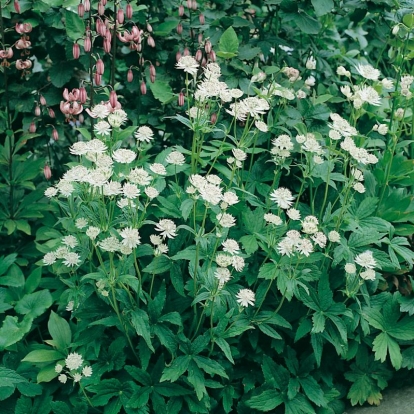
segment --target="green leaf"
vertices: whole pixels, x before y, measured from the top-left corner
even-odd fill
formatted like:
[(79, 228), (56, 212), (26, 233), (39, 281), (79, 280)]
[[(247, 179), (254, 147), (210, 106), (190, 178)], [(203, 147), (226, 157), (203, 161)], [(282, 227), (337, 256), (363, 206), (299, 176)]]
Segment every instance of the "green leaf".
[(272, 390), (267, 390), (260, 394), (249, 399), (246, 403), (250, 408), (257, 409), (258, 411), (267, 412), (273, 410), (277, 407), (283, 402), (283, 398), (278, 390), (270, 389)]
[(66, 34), (71, 40), (76, 41), (81, 38), (85, 35), (85, 25), (84, 20), (79, 17), (76, 13), (66, 10), (65, 14)]
[(215, 342), (223, 352), (228, 360), (233, 364), (235, 363), (233, 358), (232, 356), (231, 349), (227, 341), (226, 341), (222, 338), (217, 338), (216, 337)]
[(149, 320), (148, 314), (144, 310), (140, 309), (135, 309), (131, 314), (131, 322), (136, 331), (138, 335), (143, 337), (149, 349), (153, 352), (155, 352), (151, 342), (151, 336)]
[(29, 275), (25, 283), (25, 292), (27, 293), (31, 293), (35, 291), (38, 287), (41, 279), (42, 273), (42, 267), (38, 267)]
[(334, 4), (333, 0), (311, 0), (312, 2), (313, 8), (314, 6), (316, 16), (322, 16), (331, 12), (334, 8)]
[(154, 388), (155, 388), (156, 392), (165, 397), (176, 397), (180, 396), (189, 395), (193, 393), (192, 391), (174, 383), (165, 383), (161, 384), (156, 384)]
[(208, 395), (205, 386), (205, 381), (203, 373), (193, 361), (190, 361), (190, 363), (188, 369), (188, 382), (193, 385), (194, 388), (197, 396), (198, 400), (201, 401), (204, 395)]
[(247, 254), (252, 254), (256, 251), (257, 251), (259, 247), (255, 236), (251, 235), (245, 235), (240, 238), (240, 242), (241, 242)]
[(65, 402), (59, 401), (54, 401), (52, 402), (51, 403), (51, 407), (54, 414), (72, 414), (72, 412), (70, 408)]
[(272, 338), (281, 340), (282, 338), (277, 332), (274, 328), (267, 324), (258, 324), (258, 328), (266, 335)]
[(22, 376), (15, 371), (4, 367), (0, 365), (0, 387), (4, 387), (15, 386), (19, 383), (24, 383), (28, 382), (27, 379)]
[(200, 368), (204, 371), (212, 376), (216, 374), (224, 378), (228, 378), (228, 377), (223, 367), (217, 362), (209, 358), (202, 356), (198, 355), (193, 357), (193, 359), (198, 366)]
[(41, 350), (36, 350), (32, 351), (28, 354), (26, 356), (22, 361), (25, 362), (30, 362), (37, 363), (48, 362), (57, 361), (62, 359), (66, 357), (64, 355), (58, 351), (54, 350), (47, 349), (43, 349)]
[(120, 381), (114, 378), (112, 379), (108, 379), (102, 380), (96, 385), (91, 385), (86, 388), (90, 393), (95, 393), (91, 400), (94, 406), (103, 406), (107, 405), (110, 399), (115, 396), (119, 396), (120, 391), (122, 391), (122, 385)]
[(235, 30), (230, 26), (222, 35), (219, 42), (219, 50), (220, 51), (216, 52), (217, 56), (227, 59), (234, 57), (238, 54), (239, 42)]
[(189, 364), (191, 360), (191, 356), (185, 355), (184, 356), (180, 356), (175, 359), (170, 366), (165, 368), (161, 377), (160, 382), (167, 381), (174, 382), (187, 371)]
[(2, 276), (7, 270), (15, 261), (17, 257), (17, 254), (11, 254), (5, 257), (5, 256), (0, 257), (0, 276)]
[(59, 375), (55, 370), (55, 363), (42, 367), (37, 376), (37, 381), (38, 383), (45, 382), (49, 382), (51, 381)]
[(163, 255), (155, 257), (151, 263), (143, 269), (143, 272), (145, 272), (153, 274), (160, 274), (165, 272), (169, 270), (171, 266), (171, 262), (169, 258)]
[(19, 341), (23, 338), (25, 334), (29, 332), (32, 326), (33, 319), (29, 316), (26, 315), (20, 323), (17, 317), (13, 317), (8, 314), (5, 319), (1, 328), (0, 329), (0, 351), (9, 346), (14, 344)]
[(149, 86), (151, 91), (156, 99), (160, 101), (162, 104), (166, 104), (170, 102), (174, 97), (175, 96), (172, 90), (172, 89), (168, 83), (156, 80), (154, 83), (149, 82)]
[(33, 319), (42, 314), (53, 304), (53, 300), (52, 296), (48, 290), (42, 290), (37, 292), (25, 295), (16, 305), (15, 309), (17, 313), (31, 316)]
[(389, 352), (392, 365), (397, 369), (401, 368), (402, 361), (402, 357), (400, 349), (398, 343), (385, 332), (382, 332), (374, 339), (373, 344), (373, 350), (375, 353), (375, 359), (384, 362)]
[(403, 23), (410, 29), (414, 27), (414, 14), (407, 14), (403, 16)]
[(154, 28), (154, 35), (159, 36), (163, 37), (168, 36), (171, 32), (172, 31), (176, 29), (179, 22), (176, 20), (173, 20), (169, 21), (165, 21), (160, 24)]
[(72, 77), (73, 73), (73, 69), (71, 65), (60, 63), (58, 63), (54, 65), (49, 69), (49, 74), (51, 81), (53, 85), (59, 88), (63, 87), (65, 84), (69, 82)]
[(56, 345), (59, 350), (65, 352), (70, 346), (72, 338), (70, 327), (67, 321), (57, 315), (55, 312), (51, 311), (50, 317), (48, 323), (48, 329), (50, 334)]

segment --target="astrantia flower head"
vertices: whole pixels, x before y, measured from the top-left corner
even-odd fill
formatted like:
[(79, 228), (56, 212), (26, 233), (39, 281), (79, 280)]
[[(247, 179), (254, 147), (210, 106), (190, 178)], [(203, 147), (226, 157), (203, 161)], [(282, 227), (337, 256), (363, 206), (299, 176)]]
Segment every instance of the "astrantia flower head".
[(100, 231), (101, 230), (97, 227), (91, 226), (86, 230), (86, 234), (91, 240), (95, 240), (98, 235), (99, 235)]
[(268, 128), (267, 124), (262, 121), (258, 120), (256, 120), (255, 123), (256, 128), (262, 132), (268, 132)]
[(65, 360), (66, 367), (70, 370), (75, 370), (81, 367), (83, 363), (83, 359), (81, 355), (75, 352), (74, 353), (70, 353), (68, 356)]
[(380, 71), (372, 66), (368, 64), (364, 65), (362, 64), (358, 64), (357, 66), (356, 64), (356, 69), (359, 74), (366, 79), (377, 81), (380, 75)]
[(376, 106), (380, 106), (381, 104), (381, 98), (378, 93), (373, 87), (369, 86), (364, 86), (360, 88), (359, 88), (355, 91), (354, 100), (354, 107), (358, 109), (360, 106), (359, 102), (360, 100), (363, 104), (365, 102), (371, 105)]
[(60, 374), (58, 377), (59, 382), (63, 383), (64, 384), (66, 383), (68, 378), (67, 375), (63, 374)]
[(365, 280), (370, 280), (372, 281), (376, 279), (376, 275), (375, 270), (371, 269), (368, 268), (360, 273), (360, 277)]
[(187, 55), (188, 56), (183, 56), (181, 57), (176, 65), (176, 68), (184, 70), (184, 72), (188, 73), (194, 77), (197, 73), (199, 66), (198, 61), (197, 63), (196, 59), (191, 56)]
[(109, 124), (113, 127), (118, 128), (124, 123), (127, 121), (127, 115), (125, 111), (121, 109), (115, 109), (113, 113), (112, 113), (108, 116), (108, 120)]
[(78, 241), (75, 236), (71, 235), (68, 235), (62, 238), (62, 244), (63, 244), (69, 247), (73, 248), (77, 246), (78, 245)]
[(228, 228), (233, 227), (236, 223), (235, 217), (230, 214), (226, 213), (220, 213), (216, 215), (219, 225), (222, 226), (224, 228)]
[(131, 150), (125, 149), (118, 149), (112, 153), (112, 157), (116, 162), (124, 164), (128, 164), (135, 160), (137, 154)]
[(73, 380), (75, 383), (80, 381), (82, 379), (82, 375), (79, 373), (74, 373), (73, 376)]
[(146, 187), (144, 191), (148, 198), (152, 200), (153, 199), (159, 196), (159, 191), (154, 187), (149, 187), (151, 186), (147, 187)]
[(141, 126), (134, 134), (137, 141), (142, 142), (147, 142), (149, 143), (153, 138), (154, 134), (152, 130), (147, 126)]
[(269, 223), (272, 224), (276, 225), (280, 225), (283, 223), (282, 219), (278, 216), (272, 213), (267, 213), (265, 214), (264, 215), (264, 220)]
[(112, 236), (110, 236), (98, 243), (99, 246), (102, 250), (110, 252), (115, 252), (120, 250), (121, 248), (121, 244), (117, 238)]
[(51, 265), (55, 263), (57, 258), (56, 259), (56, 254), (53, 252), (49, 252), (47, 253), (46, 253), (43, 259), (43, 260), (44, 265)]
[(299, 210), (292, 208), (291, 208), (286, 211), (287, 216), (292, 220), (300, 220), (301, 215)]
[(335, 243), (339, 243), (340, 241), (340, 235), (337, 231), (333, 230), (328, 233), (328, 238), (330, 242)]
[(172, 151), (166, 158), (166, 162), (170, 164), (177, 165), (183, 165), (185, 162), (185, 158), (183, 154), (181, 152), (177, 151)]
[(140, 243), (140, 236), (138, 232), (138, 229), (130, 228), (132, 227), (128, 227), (119, 232), (120, 235), (123, 239), (121, 243), (123, 245), (132, 249), (136, 248)]
[(234, 256), (236, 255), (232, 256), (232, 265), (237, 272), (241, 272), (243, 269), (245, 265), (245, 262), (243, 258), (239, 256)]
[(249, 305), (254, 306), (255, 302), (255, 294), (252, 290), (248, 289), (241, 289), (236, 296), (237, 300), (237, 301), (240, 305), (244, 307), (248, 307)]
[(64, 264), (69, 267), (77, 266), (79, 265), (81, 261), (80, 256), (76, 253), (72, 252), (68, 252), (70, 253), (67, 253), (66, 257), (64, 257), (63, 264)]
[(125, 183), (122, 190), (125, 197), (129, 199), (133, 199), (139, 196), (140, 195), (140, 191), (136, 185), (134, 184), (129, 183)]
[(377, 264), (372, 252), (373, 251), (368, 250), (362, 253), (361, 253), (355, 257), (355, 262), (359, 265), (368, 269), (372, 269), (376, 267)]
[(166, 169), (165, 169), (164, 165), (163, 165), (159, 163), (154, 163), (149, 166), (150, 170), (156, 174), (161, 175), (166, 175), (167, 173)]
[(217, 278), (219, 282), (220, 287), (221, 286), (228, 282), (231, 278), (231, 274), (229, 270), (227, 268), (223, 267), (218, 267), (214, 273), (215, 278)]
[(239, 253), (240, 252), (240, 248), (238, 243), (233, 239), (228, 239), (223, 242), (222, 241), (223, 251), (230, 253), (231, 255), (235, 255)]
[(132, 183), (137, 184), (142, 186), (146, 186), (150, 184), (151, 182), (151, 176), (142, 167), (140, 168), (136, 168), (131, 170), (127, 178)]
[(75, 224), (76, 228), (81, 229), (82, 229), (88, 225), (88, 221), (84, 218), (78, 218), (75, 222)]
[(111, 132), (111, 126), (108, 122), (104, 121), (100, 121), (94, 125), (94, 130), (96, 134), (105, 136), (109, 136)]
[(85, 377), (89, 377), (91, 376), (93, 372), (91, 367), (90, 366), (87, 366), (83, 367), (82, 371), (82, 375)]
[(318, 220), (315, 216), (311, 216), (311, 215), (305, 217), (302, 223), (302, 229), (304, 233), (309, 234), (313, 234), (317, 232), (318, 230)]
[(344, 268), (345, 272), (348, 274), (355, 274), (356, 272), (356, 268), (355, 264), (351, 263), (347, 263)]
[(45, 190), (44, 195), (49, 198), (51, 198), (57, 195), (58, 193), (58, 189), (54, 187), (50, 187)]
[(174, 222), (172, 220), (168, 219), (161, 219), (158, 223), (155, 228), (155, 230), (160, 232), (160, 235), (164, 238), (172, 238), (176, 237), (176, 226)]
[(276, 203), (279, 207), (283, 209), (287, 209), (291, 207), (293, 203), (294, 198), (291, 192), (291, 191), (286, 188), (282, 187), (280, 187), (272, 192), (270, 195), (270, 199)]
[(232, 256), (222, 253), (218, 253), (216, 256), (215, 260), (219, 267), (227, 267), (231, 265), (233, 260), (232, 257)]
[(87, 113), (93, 118), (98, 118), (102, 119), (106, 118), (109, 114), (110, 113), (106, 105), (104, 104), (97, 104), (91, 109), (93, 110), (86, 109)]
[(90, 141), (89, 141), (86, 146), (88, 155), (89, 154), (91, 153), (94, 154), (103, 154), (106, 150), (107, 152), (107, 147), (103, 142), (98, 139), (94, 139)]

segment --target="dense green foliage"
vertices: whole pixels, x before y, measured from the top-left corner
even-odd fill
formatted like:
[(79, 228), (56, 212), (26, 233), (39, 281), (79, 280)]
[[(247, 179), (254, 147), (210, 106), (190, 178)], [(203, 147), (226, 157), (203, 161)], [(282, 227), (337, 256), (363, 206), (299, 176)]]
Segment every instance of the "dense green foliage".
[(414, 124), (412, 75), (414, 2), (342, 0), (190, 1), (96, 2), (81, 2), (77, 0), (1, 0), (0, 66), (0, 397), (2, 412), (19, 414), (122, 413), (236, 413), (341, 414), (347, 404), (380, 404), (382, 392), (392, 380), (403, 382), (414, 365), (414, 297), (412, 290), (414, 215)]

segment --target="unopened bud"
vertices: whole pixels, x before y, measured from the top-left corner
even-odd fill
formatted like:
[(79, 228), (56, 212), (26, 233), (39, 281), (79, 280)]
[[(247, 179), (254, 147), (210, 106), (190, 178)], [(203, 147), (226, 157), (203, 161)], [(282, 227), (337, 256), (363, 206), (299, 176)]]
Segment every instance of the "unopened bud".
[(198, 49), (195, 55), (195, 58), (199, 63), (202, 59), (203, 55), (201, 50), (199, 49)]
[(105, 7), (107, 4), (107, 0), (101, 0), (102, 3)]
[(147, 26), (147, 31), (150, 33), (154, 32), (153, 31), (153, 29), (150, 23), (147, 23), (146, 28)]
[(146, 95), (147, 91), (147, 89), (145, 81), (142, 81), (140, 86), (140, 90), (142, 95)]
[(81, 2), (78, 6), (78, 13), (79, 17), (83, 18), (84, 17), (85, 9), (83, 2), (82, 4)]
[(148, 46), (153, 47), (154, 49), (155, 45), (155, 41), (152, 36), (148, 36), (147, 42)]
[(204, 67), (207, 65), (207, 61), (205, 57), (203, 57), (201, 62), (201, 66)]
[(50, 166), (46, 164), (44, 167), (43, 171), (44, 175), (44, 178), (45, 176), (46, 180), (49, 180), (50, 179), (52, 175), (51, 171)]
[(142, 43), (138, 43), (137, 45), (136, 43), (136, 48), (137, 52), (141, 52), (142, 50)]
[(149, 69), (150, 75), (155, 77), (156, 75), (156, 71), (155, 66), (151, 64)]
[(117, 12), (117, 20), (119, 24), (123, 24), (124, 22), (125, 17), (123, 9), (119, 8)]
[(198, 38), (198, 42), (200, 45), (203, 41), (203, 34), (201, 33), (199, 33)]
[(46, 100), (43, 95), (40, 95), (39, 100), (41, 105), (42, 105), (46, 106), (47, 104)]
[(98, 13), (99, 15), (103, 15), (105, 11), (105, 7), (102, 2), (99, 2), (98, 7)]
[(191, 5), (192, 10), (197, 10), (198, 6), (196, 0), (192, 0)]
[(95, 73), (94, 76), (94, 81), (96, 86), (99, 86), (101, 84), (101, 80), (102, 76), (97, 73)]
[(59, 135), (57, 130), (54, 128), (52, 132), (52, 137), (56, 142), (59, 139)]
[(178, 105), (180, 106), (184, 106), (185, 101), (185, 97), (183, 92), (180, 92), (179, 96), (178, 97)]
[(154, 83), (156, 78), (156, 76), (154, 75), (150, 75), (150, 79), (151, 83)]
[(216, 60), (216, 54), (214, 50), (212, 50), (209, 55), (209, 60), (210, 58), (211, 62), (215, 62)]
[(179, 7), (178, 13), (181, 18), (184, 14), (184, 7), (185, 6), (181, 5)]
[(79, 59), (80, 53), (80, 49), (79, 44), (75, 43), (73, 45), (73, 58), (75, 59)]
[(131, 5), (128, 3), (126, 7), (126, 15), (127, 19), (132, 19), (133, 14), (133, 10)]
[(84, 50), (87, 54), (88, 53), (91, 51), (92, 43), (91, 45), (91, 40), (90, 36), (86, 36), (88, 37), (85, 37), (84, 42)]
[(89, 12), (90, 10), (90, 0), (84, 0), (84, 8), (85, 12)]
[(187, 8), (190, 9), (191, 9), (192, 5), (192, 0), (187, 0)]
[(182, 55), (180, 51), (177, 51), (176, 56), (176, 60), (177, 62), (181, 59)]
[(79, 100), (83, 105), (86, 102), (87, 98), (87, 93), (85, 87), (80, 87), (79, 90)]
[(20, 1), (16, 0), (14, 2), (14, 8), (16, 12), (20, 14), (21, 11), (19, 2)]
[(103, 59), (98, 59), (96, 63), (96, 73), (100, 74), (98, 75), (103, 75), (104, 73), (104, 64), (102, 60)]
[(40, 106), (37, 105), (35, 108), (34, 112), (35, 116), (39, 117), (41, 115), (41, 111)]
[(395, 25), (392, 30), (392, 34), (395, 35), (398, 33), (400, 28), (399, 25)]
[(51, 108), (49, 108), (48, 111), (49, 115), (51, 118), (55, 118), (56, 115), (55, 114), (54, 110)]
[(186, 48), (188, 47), (184, 48), (183, 55), (185, 56), (189, 56), (190, 54), (190, 52), (188, 48)]
[(208, 39), (205, 43), (205, 44), (204, 48), (206, 53), (208, 54), (211, 53), (212, 47), (212, 45), (210, 41)]
[(111, 91), (110, 94), (110, 100), (109, 98), (110, 103), (113, 108), (116, 108), (118, 103), (117, 95), (115, 91)]
[(177, 26), (176, 30), (179, 35), (181, 35), (183, 30), (183, 27), (181, 23), (180, 22)]
[(31, 133), (35, 133), (37, 128), (36, 129), (36, 124), (33, 122), (32, 121), (29, 127), (29, 132)]
[(107, 38), (106, 37), (103, 43), (104, 50), (106, 53), (110, 53), (111, 51), (111, 40), (110, 40)]
[(133, 72), (130, 68), (127, 73), (127, 80), (128, 82), (132, 82), (133, 80)]
[(203, 25), (205, 24), (205, 18), (203, 14), (200, 14), (199, 17), (200, 24)]
[(217, 113), (213, 113), (211, 116), (210, 120), (212, 124), (215, 124), (217, 121)]

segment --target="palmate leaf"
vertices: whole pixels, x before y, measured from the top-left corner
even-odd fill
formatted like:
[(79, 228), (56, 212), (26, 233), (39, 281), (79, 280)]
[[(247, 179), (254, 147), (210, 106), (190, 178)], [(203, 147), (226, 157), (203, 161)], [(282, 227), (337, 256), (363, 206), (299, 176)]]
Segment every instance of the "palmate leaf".
[(262, 412), (267, 412), (273, 410), (284, 402), (281, 394), (279, 391), (272, 389), (269, 390), (267, 390), (256, 396), (251, 397), (246, 403), (250, 408), (256, 409)]

